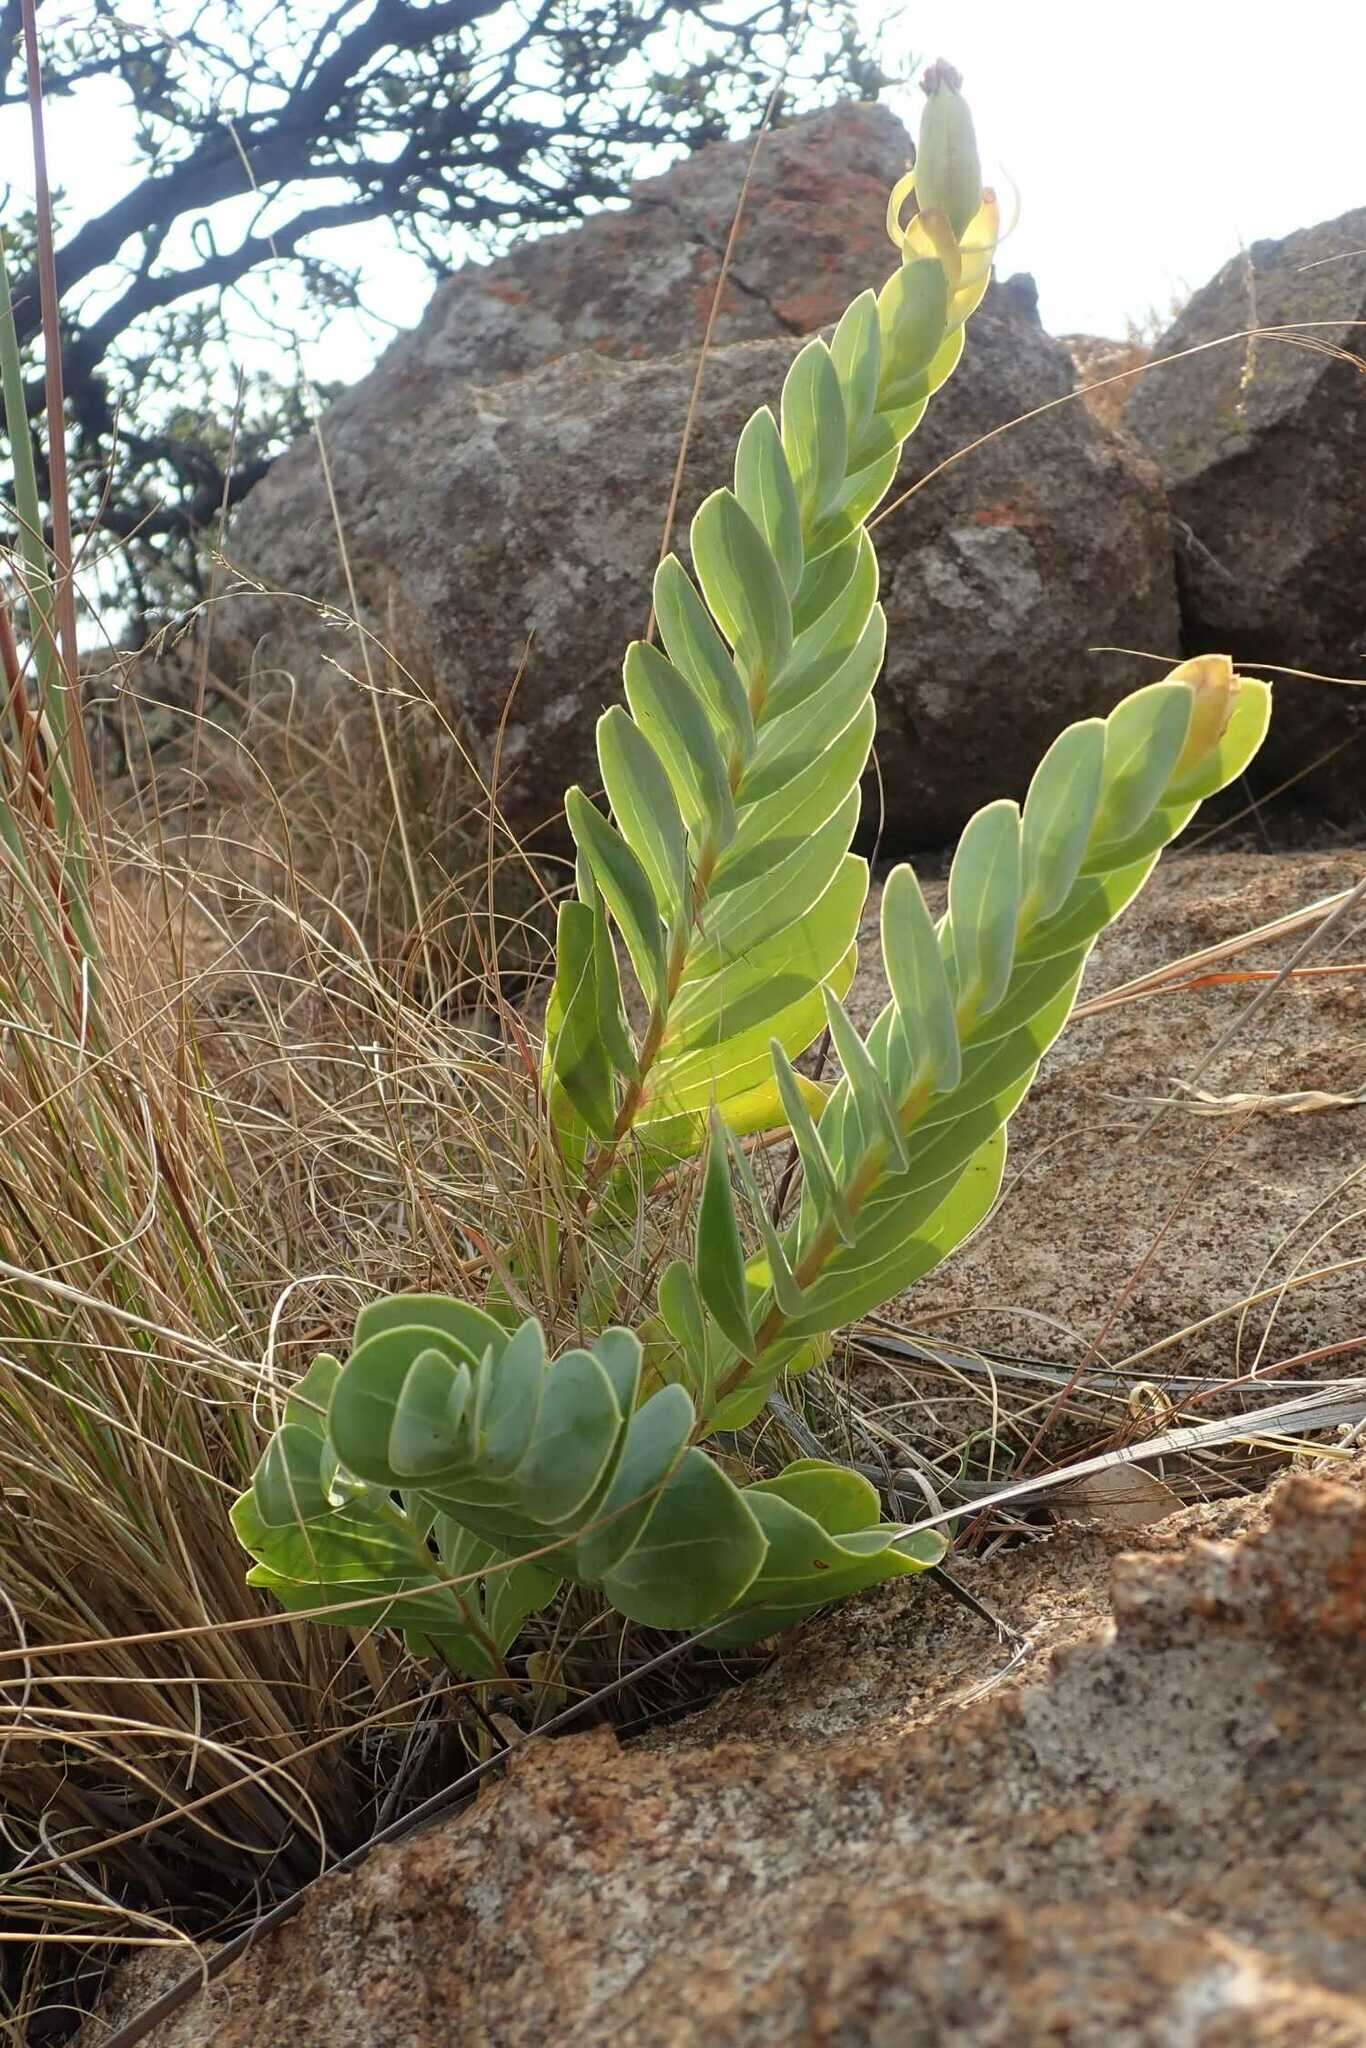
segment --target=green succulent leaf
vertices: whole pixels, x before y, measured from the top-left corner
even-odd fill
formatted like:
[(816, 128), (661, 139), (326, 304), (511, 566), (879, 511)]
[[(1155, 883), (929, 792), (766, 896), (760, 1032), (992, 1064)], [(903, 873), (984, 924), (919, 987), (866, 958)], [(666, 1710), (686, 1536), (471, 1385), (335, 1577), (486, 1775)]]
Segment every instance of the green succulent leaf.
[(696, 1629), (741, 1603), (765, 1556), (766, 1542), (760, 1526), (744, 1495), (701, 1450), (686, 1451), (630, 1552), (602, 1581), (604, 1594), (620, 1612), (645, 1625), (675, 1629)]
[(557, 971), (552, 1010), (548, 1014), (548, 1043), (552, 1049), (549, 1069), (551, 1080), (563, 1091), (591, 1131), (601, 1139), (611, 1136), (615, 1114), (612, 1062), (602, 1033), (598, 973), (596, 922), (593, 909), (585, 902), (562, 901), (557, 912)]
[(878, 298), (882, 373), (877, 402), (879, 411), (887, 411), (921, 396), (915, 383), (928, 369), (944, 340), (948, 314), (948, 285), (942, 265), (931, 258), (907, 262), (891, 275)]
[(782, 396), (782, 442), (805, 528), (813, 528), (844, 485), (848, 450), (848, 433), (844, 399), (836, 367), (827, 344), (818, 339), (810, 341), (795, 359), (785, 381)]
[(899, 1124), (898, 1111), (887, 1084), (841, 1004), (826, 991), (827, 1021), (835, 1051), (843, 1068), (848, 1095), (847, 1115), (857, 1121), (861, 1147), (880, 1146), (900, 1169), (906, 1167), (906, 1155)]
[(742, 1497), (754, 1514), (768, 1542), (763, 1567), (746, 1590), (743, 1613), (713, 1638), (721, 1647), (735, 1646), (776, 1633), (822, 1608), (895, 1576), (920, 1572), (939, 1562), (947, 1545), (937, 1531), (916, 1538), (900, 1526), (881, 1522), (878, 1496), (869, 1483), (846, 1469), (814, 1461), (799, 1461), (772, 1480), (746, 1488)]
[(706, 711), (681, 674), (656, 648), (638, 641), (629, 649), (625, 665), (625, 686), (633, 720), (663, 764), (684, 819), (697, 835), (709, 835), (715, 848), (724, 847), (735, 831), (735, 808), (726, 765)]
[(789, 1262), (786, 1250), (770, 1215), (768, 1206), (760, 1192), (750, 1163), (740, 1142), (727, 1133), (732, 1168), (743, 1190), (748, 1208), (763, 1245), (767, 1281), (780, 1307), (789, 1315), (799, 1314), (803, 1305), (802, 1292)]
[(666, 925), (675, 925), (689, 898), (689, 867), (686, 830), (671, 780), (649, 738), (621, 706), (614, 706), (598, 721), (597, 751), (604, 784), (619, 832), (642, 866)]
[(893, 869), (884, 887), (880, 916), (884, 964), (897, 1016), (889, 1024), (888, 1084), (897, 1102), (904, 1100), (918, 1079), (932, 1091), (957, 1087), (961, 1071), (961, 1055), (954, 1001), (937, 932), (912, 867), (902, 864)]
[(683, 1371), (683, 1382), (700, 1410), (709, 1408), (712, 1388), (712, 1347), (708, 1339), (707, 1318), (692, 1267), (685, 1259), (671, 1261), (661, 1276), (656, 1293), (661, 1322), (676, 1346)]
[(1101, 795), (1107, 729), (1100, 719), (1087, 719), (1066, 729), (1047, 751), (1030, 784), (1022, 818), (1021, 867), (1023, 894), (1031, 923), (1052, 916), (1067, 899), (1080, 873)]
[[(929, 1147), (913, 1156), (909, 1173), (889, 1177), (876, 1202), (859, 1214), (854, 1244), (840, 1248), (829, 1258), (819, 1279), (808, 1285), (802, 1314), (784, 1324), (787, 1339), (816, 1336), (841, 1327), (896, 1299), (926, 1276), (982, 1224), (995, 1202), (1005, 1164), (1004, 1118), (989, 1109), (980, 1113), (972, 1126), (937, 1141), (938, 1157)], [(964, 1164), (936, 1173), (939, 1163), (959, 1157), (973, 1137), (989, 1131)]]
[(726, 643), (706, 606), (678, 559), (670, 554), (661, 564), (654, 579), (654, 605), (662, 639), (670, 660), (698, 694), (719, 733), (747, 754), (753, 743), (754, 729), (747, 693)]
[(838, 1175), (799, 1088), (796, 1076), (781, 1045), (774, 1040), (770, 1047), (775, 1076), (802, 1167), (804, 1183), (815, 1212), (834, 1227), (839, 1238), (847, 1245), (855, 1241), (854, 1223), (849, 1213)]
[(843, 396), (849, 440), (855, 442), (871, 420), (876, 405), (881, 369), (881, 351), (877, 294), (868, 289), (855, 299), (841, 318), (831, 345), (831, 356)]
[(1185, 741), (1191, 718), (1192, 694), (1183, 684), (1154, 683), (1126, 698), (1106, 720), (1102, 793), (1092, 834), (1092, 843), (1121, 842), (1139, 829), (1156, 807), (1171, 778)]
[[(499, 1654), (509, 1646), (526, 1614), (550, 1601), (558, 1586), (557, 1576), (540, 1568), (523, 1568), (522, 1578), (500, 1590), (502, 1624), (485, 1625), (483, 1609), (496, 1577), (477, 1585), (448, 1586), (445, 1581), (485, 1570), (497, 1554), (482, 1545), (477, 1556), (434, 1554), (426, 1536), (433, 1520), (429, 1512), (413, 1512), (386, 1489), (367, 1486), (337, 1468), (314, 1408), (311, 1423), (293, 1412), (270, 1442), (251, 1487), (239, 1497), (231, 1513), (235, 1534), (255, 1561), (247, 1579), (293, 1613), (325, 1608), (330, 1625), (363, 1628), (395, 1627), (434, 1645), (449, 1663), (477, 1678), (496, 1675)], [(342, 1371), (335, 1359), (319, 1359), (296, 1391), (296, 1401), (314, 1402)], [(514, 1619), (509, 1602), (521, 1609)]]
[(732, 492), (721, 490), (708, 498), (695, 516), (690, 533), (695, 571), (708, 604), (731, 646), (752, 698), (764, 692), (789, 655), (792, 639), (791, 606), (780, 569), (760, 532)]
[(641, 989), (652, 1006), (664, 1000), (666, 969), (662, 918), (644, 868), (623, 837), (612, 828), (578, 787), (566, 794), (566, 813), (576, 842), (623, 935)]
[(803, 572), (802, 518), (792, 475), (776, 421), (767, 406), (753, 414), (738, 442), (735, 469), (735, 494), (746, 513), (763, 536), (776, 563), (789, 597), (797, 591)]
[(437, 1341), (446, 1343), (473, 1365), (490, 1346), (500, 1347), (507, 1339), (504, 1330), (488, 1313), (468, 1303), (435, 1293), (405, 1292), (374, 1299), (357, 1312), (353, 1342), (356, 1346), (395, 1329), (418, 1326), (437, 1335)]
[(949, 882), (949, 944), (956, 969), (959, 1007), (975, 1016), (988, 1014), (999, 1004), (1008, 988), (1015, 947), (1021, 894), (1020, 815), (1015, 803), (1002, 799), (978, 812), (964, 830), (951, 868)]
[[(450, 1332), (466, 1324), (463, 1305), (433, 1297), (402, 1297), (378, 1306), (370, 1333), (342, 1365), (319, 1360), (264, 1455), (256, 1479), (233, 1509), (234, 1527), (257, 1564), (251, 1578), (296, 1611), (326, 1604), (342, 1624), (399, 1626), (475, 1676), (488, 1676), (523, 1615), (550, 1597), (561, 1575), (603, 1587), (622, 1613), (653, 1626), (691, 1628), (733, 1607), (763, 1561), (764, 1537), (737, 1489), (705, 1455), (689, 1447), (696, 1413), (684, 1387), (670, 1385), (640, 1404), (642, 1349), (633, 1332), (609, 1328), (592, 1345), (550, 1360), (535, 1322), (487, 1346), (472, 1373)], [(442, 1586), (461, 1559), (481, 1578), (481, 1591)], [(380, 1479), (368, 1484), (336, 1458), (343, 1442)], [(318, 1429), (319, 1396), (329, 1400), (326, 1435)], [(406, 1465), (422, 1467), (410, 1485)]]

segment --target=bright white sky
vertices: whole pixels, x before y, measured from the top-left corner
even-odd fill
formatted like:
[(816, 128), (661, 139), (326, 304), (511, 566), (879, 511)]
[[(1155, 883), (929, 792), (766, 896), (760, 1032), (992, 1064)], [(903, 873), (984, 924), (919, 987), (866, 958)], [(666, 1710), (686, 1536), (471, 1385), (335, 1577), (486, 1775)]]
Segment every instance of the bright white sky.
[[(1045, 324), (1054, 331), (1122, 335), (1126, 322), (1155, 308), (1164, 320), (1172, 299), (1200, 286), (1241, 244), (1280, 235), (1366, 204), (1366, 6), (1359, 0), (1136, 0), (912, 0), (906, 15), (918, 48), (949, 57), (963, 73), (985, 153), (1018, 187), (1021, 219), (1000, 267), (1034, 272)], [(862, 0), (867, 21), (885, 16), (886, 0)]]
[[(1366, 7), (1361, 0), (1305, 0), (1273, 10), (1269, 0), (1142, 0), (1141, 6), (1106, 7), (1101, 0), (860, 0), (868, 27), (895, 25), (896, 41), (924, 58), (945, 55), (964, 72), (990, 174), (1019, 194), (1019, 225), (1002, 255), (1002, 271), (1030, 270), (1038, 280), (1044, 322), (1054, 331), (1123, 334), (1128, 320), (1166, 315), (1173, 299), (1200, 284), (1244, 242), (1277, 235), (1366, 203)], [(97, 210), (112, 197), (109, 160), (124, 147), (119, 122), (84, 98), (49, 108), (51, 170), (78, 210)], [(367, 296), (403, 325), (418, 318), (429, 286), (419, 265), (389, 252), (379, 230), (367, 256)], [(306, 362), (313, 377), (352, 377), (362, 372), (384, 335), (338, 321)], [(0, 132), (0, 157), (22, 191), (28, 138), (11, 123)], [(914, 88), (891, 98), (913, 126), (920, 94)]]

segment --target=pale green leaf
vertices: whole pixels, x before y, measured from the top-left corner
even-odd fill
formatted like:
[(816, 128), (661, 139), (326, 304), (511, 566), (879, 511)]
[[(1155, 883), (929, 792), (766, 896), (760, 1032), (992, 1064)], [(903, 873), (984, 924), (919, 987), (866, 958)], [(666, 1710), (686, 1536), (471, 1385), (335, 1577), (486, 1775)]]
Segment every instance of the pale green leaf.
[(497, 1352), (506, 1341), (506, 1333), (492, 1317), (474, 1305), (443, 1295), (425, 1292), (404, 1292), (376, 1298), (358, 1311), (353, 1334), (353, 1348), (379, 1334), (396, 1329), (438, 1331), (472, 1365), (477, 1363), (491, 1346)]
[(1030, 924), (1054, 915), (1065, 902), (1080, 873), (1101, 793), (1106, 734), (1103, 721), (1091, 718), (1068, 727), (1050, 746), (1030, 783), (1022, 818), (1021, 866), (1025, 913)]
[(806, 557), (809, 563), (830, 550), (841, 546), (857, 533), (887, 492), (895, 478), (899, 462), (900, 443), (892, 451), (849, 473), (843, 485), (826, 509), (818, 526), (806, 535)]
[(688, 1388), (699, 1406), (704, 1409), (709, 1405), (712, 1385), (711, 1354), (705, 1313), (692, 1268), (685, 1259), (671, 1261), (660, 1277), (657, 1292), (659, 1314), (665, 1328), (673, 1339), (681, 1355)]
[(793, 481), (776, 421), (768, 407), (762, 407), (752, 416), (742, 432), (737, 447), (734, 481), (735, 493), (742, 507), (763, 535), (777, 563), (789, 597), (795, 593), (801, 581), (803, 566), (801, 516)]
[(695, 516), (690, 533), (694, 566), (706, 601), (735, 652), (735, 658), (749, 686), (751, 699), (761, 698), (788, 658), (792, 641), (791, 607), (779, 568), (761, 533), (730, 491), (713, 492)]
[(241, 1494), (230, 1513), (235, 1535), (255, 1562), (247, 1583), (270, 1593), (288, 1611), (327, 1609), (331, 1624), (371, 1629), (389, 1625), (441, 1642), (443, 1653), (472, 1677), (493, 1676), (494, 1663), (469, 1627), (469, 1614), (455, 1593), (439, 1584), (447, 1574), (428, 1549), (423, 1528), (381, 1489), (352, 1489), (338, 1505), (327, 1504), (317, 1478), (317, 1462), (325, 1446), (312, 1437), (313, 1473), (301, 1466), (296, 1478), (296, 1493), (313, 1504), (312, 1511), (278, 1527), (264, 1523), (258, 1511), (254, 1487)]
[(798, 1080), (781, 1046), (775, 1039), (769, 1048), (773, 1069), (803, 1171), (804, 1194), (819, 1227), (830, 1220), (845, 1245), (854, 1243), (855, 1229), (837, 1175), (819, 1131), (802, 1096)]
[(923, 395), (914, 389), (914, 380), (926, 371), (944, 341), (948, 315), (948, 283), (941, 263), (927, 258), (904, 263), (887, 281), (878, 296), (878, 314), (881, 339), (881, 372), (877, 402), (879, 412), (904, 404)]
[(671, 1055), (716, 1043), (720, 1024), (726, 1036), (747, 1029), (762, 1018), (774, 1016), (832, 975), (854, 941), (867, 892), (867, 865), (855, 855), (845, 855), (828, 887), (800, 924), (780, 932), (719, 971), (694, 978), (686, 972), (673, 1005), (664, 1044)]
[(853, 301), (842, 316), (831, 344), (831, 355), (844, 399), (849, 439), (855, 442), (871, 417), (876, 403), (881, 373), (881, 350), (877, 294), (868, 289)]
[(973, 1016), (988, 1014), (1005, 995), (1013, 963), (1020, 903), (1020, 812), (1014, 803), (1003, 798), (977, 812), (964, 829), (950, 870), (948, 935), (956, 970), (959, 1010)]
[(496, 1478), (506, 1478), (519, 1467), (538, 1428), (546, 1371), (544, 1334), (534, 1318), (523, 1321), (506, 1343), (500, 1357), (481, 1373), (474, 1419), (475, 1439), (481, 1464)]
[(1022, 937), (1017, 948), (1017, 962), (1034, 962), (1069, 952), (1094, 940), (1138, 892), (1156, 865), (1156, 852), (1102, 876), (1080, 880), (1059, 913), (1037, 924)]
[(840, 1061), (860, 1129), (862, 1149), (875, 1144), (883, 1145), (898, 1168), (906, 1164), (906, 1153), (896, 1111), (883, 1079), (843, 1006), (826, 990), (827, 1021), (836, 1054)]
[(804, 569), (802, 582), (793, 603), (794, 645), (817, 624), (829, 608), (844, 592), (859, 562), (865, 542), (871, 548), (866, 535), (859, 533), (850, 537), (844, 546), (808, 563)]
[(1102, 795), (1092, 834), (1092, 848), (1111, 840), (1122, 841), (1139, 829), (1163, 796), (1185, 742), (1191, 716), (1192, 696), (1186, 685), (1161, 682), (1146, 687), (1123, 700), (1105, 721), (1105, 747)]
[(724, 1335), (746, 1358), (753, 1355), (754, 1334), (750, 1318), (745, 1271), (745, 1256), (734, 1207), (728, 1169), (728, 1150), (724, 1125), (713, 1112), (696, 1232), (695, 1271), (702, 1300)]
[[(868, 535), (860, 528), (848, 542), (821, 558), (804, 581), (803, 595), (810, 583), (811, 615), (796, 635), (786, 666), (775, 684), (765, 711), (768, 718), (788, 710), (822, 688), (836, 674), (862, 639), (878, 597), (878, 561)], [(841, 572), (829, 579), (828, 593), (822, 577), (831, 565)]]
[(592, 891), (594, 977), (597, 997), (597, 1023), (603, 1046), (615, 1071), (629, 1081), (634, 1081), (638, 1073), (638, 1061), (626, 1024), (618, 961), (602, 897), (593, 884)]
[(861, 800), (856, 785), (832, 816), (808, 836), (773, 846), (768, 870), (739, 885), (716, 886), (708, 896), (700, 941), (690, 954), (690, 973), (700, 974), (716, 971), (764, 942), (771, 934), (801, 920), (829, 886), (830, 878), (848, 849), (858, 822)]
[(871, 696), (861, 705), (847, 725), (803, 769), (768, 796), (746, 805), (738, 813), (737, 834), (718, 864), (711, 893), (754, 880), (769, 869), (777, 848), (787, 846), (818, 831), (859, 783), (866, 766), (876, 728), (876, 714)]
[(534, 1511), (537, 1521), (555, 1526), (572, 1520), (591, 1499), (616, 1452), (623, 1417), (607, 1370), (589, 1351), (570, 1350), (555, 1360), (547, 1373), (536, 1433), (516, 1475), (518, 1494)]
[(748, 1158), (739, 1140), (730, 1135), (729, 1146), (732, 1167), (738, 1179), (763, 1246), (769, 1284), (780, 1308), (787, 1314), (799, 1313), (802, 1304), (802, 1293), (789, 1263), (785, 1249), (770, 1216), (767, 1203), (760, 1191)]
[(645, 869), (622, 837), (608, 824), (580, 788), (574, 787), (566, 793), (566, 811), (570, 828), (621, 931), (642, 991), (652, 1006), (662, 1003), (665, 980), (665, 961), (663, 929), (658, 908)]
[(808, 1288), (805, 1312), (788, 1324), (786, 1334), (796, 1339), (837, 1329), (906, 1292), (962, 1243), (988, 1216), (998, 1193), (1005, 1160), (1005, 1128), (998, 1121), (963, 1168), (946, 1182), (932, 1183), (930, 1192), (939, 1198), (928, 1203), (919, 1189), (906, 1197), (898, 1217), (883, 1216), (886, 1226), (874, 1242), (861, 1236), (856, 1246), (836, 1254), (819, 1280)]
[(471, 1387), (469, 1367), (459, 1348), (439, 1329), (422, 1323), (378, 1329), (355, 1346), (335, 1384), (329, 1409), (328, 1434), (341, 1463), (364, 1480), (380, 1486), (403, 1486), (409, 1476), (394, 1466), (390, 1453), (390, 1439), (395, 1413), (413, 1364), (420, 1355), (442, 1354), (450, 1361), (451, 1371), (447, 1400), (453, 1429), (457, 1426)]
[(703, 699), (719, 731), (738, 746), (746, 758), (755, 738), (747, 693), (728, 648), (698, 592), (677, 557), (670, 555), (661, 563), (654, 579), (653, 597), (657, 621), (666, 652), (676, 667), (688, 678)]
[(683, 1386), (673, 1384), (652, 1395), (632, 1417), (621, 1456), (608, 1489), (596, 1507), (591, 1524), (579, 1539), (575, 1553), (575, 1573), (592, 1583), (619, 1567), (647, 1528), (662, 1489), (684, 1455), (695, 1420), (693, 1403)]
[(674, 921), (689, 898), (689, 871), (685, 827), (669, 778), (654, 748), (619, 704), (604, 714), (597, 725), (597, 751), (604, 784), (618, 828), (644, 869), (666, 922)]
[(600, 1139), (611, 1136), (616, 1110), (611, 1062), (600, 1031), (594, 913), (588, 904), (566, 899), (557, 911), (556, 1027), (552, 1041), (551, 1078), (565, 1093), (591, 1131)]
[(742, 788), (747, 802), (756, 802), (774, 793), (825, 753), (832, 739), (847, 727), (871, 696), (885, 649), (886, 620), (880, 606), (875, 607), (857, 645), (819, 692), (805, 697), (794, 707), (774, 716), (760, 731), (757, 747)]
[(620, 1565), (602, 1579), (603, 1593), (620, 1612), (643, 1625), (676, 1630), (696, 1630), (742, 1600), (761, 1565), (767, 1545), (756, 1519), (739, 1490), (702, 1451), (689, 1448), (662, 1492), (640, 1538)]
[(511, 1649), (528, 1617), (543, 1610), (555, 1596), (562, 1583), (561, 1575), (549, 1566), (536, 1561), (502, 1563), (497, 1552), (491, 1552), (489, 1562), (500, 1565), (499, 1569), (489, 1572), (483, 1582), (483, 1603), (485, 1624), (500, 1653), (505, 1654)]
[(907, 1533), (898, 1525), (880, 1523), (876, 1493), (855, 1475), (810, 1462), (745, 1490), (743, 1497), (756, 1517), (769, 1544), (762, 1568), (745, 1593), (745, 1612), (715, 1638), (724, 1646), (733, 1646), (777, 1632), (834, 1601), (898, 1575), (924, 1570), (945, 1553), (942, 1536), (919, 1557), (908, 1547), (898, 1547)]
[(661, 1057), (652, 1076), (650, 1115), (660, 1114), (665, 1103), (673, 1114), (719, 1107), (730, 1128), (741, 1128), (734, 1120), (733, 1100), (761, 1087), (770, 1076), (769, 1043), (778, 1042), (793, 1059), (815, 1042), (824, 1027), (823, 985), (828, 985), (842, 999), (853, 982), (858, 950), (852, 944), (823, 981), (798, 981), (796, 998), (779, 1007), (774, 987), (745, 1009), (751, 1020), (742, 1026), (735, 1016), (717, 1015), (711, 1036), (689, 1052)]
[(932, 1089), (953, 1089), (959, 1080), (961, 1057), (953, 996), (946, 973), (936, 929), (913, 870), (905, 863), (894, 868), (884, 887), (881, 906), (881, 936), (885, 972), (900, 1021), (903, 1057), (888, 1075), (895, 1097), (902, 1099), (915, 1079), (922, 1078)]
[(785, 379), (781, 401), (782, 442), (800, 507), (803, 529), (816, 525), (844, 482), (847, 451), (847, 428), (843, 395), (831, 353), (824, 342), (814, 338), (799, 352)]
[(725, 761), (700, 700), (680, 671), (656, 649), (645, 642), (631, 643), (624, 666), (626, 693), (633, 717), (662, 762), (683, 815), (690, 827), (719, 850), (727, 844), (735, 829), (735, 807)]

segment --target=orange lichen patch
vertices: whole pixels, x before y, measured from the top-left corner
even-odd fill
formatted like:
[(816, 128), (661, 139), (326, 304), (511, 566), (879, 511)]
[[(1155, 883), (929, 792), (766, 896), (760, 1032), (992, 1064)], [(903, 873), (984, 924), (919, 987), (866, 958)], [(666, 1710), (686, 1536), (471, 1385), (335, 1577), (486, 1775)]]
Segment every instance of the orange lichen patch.
[(972, 523), (980, 527), (991, 528), (1007, 528), (1029, 532), (1037, 530), (1045, 523), (1036, 511), (1008, 503), (1000, 502), (975, 509), (971, 515)]

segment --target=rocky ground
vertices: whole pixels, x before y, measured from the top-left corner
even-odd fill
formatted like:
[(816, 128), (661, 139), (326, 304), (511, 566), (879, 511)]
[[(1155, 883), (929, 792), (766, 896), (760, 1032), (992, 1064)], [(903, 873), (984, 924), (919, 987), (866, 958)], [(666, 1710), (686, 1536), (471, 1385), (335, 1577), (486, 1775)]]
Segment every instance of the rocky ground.
[[(698, 2042), (1156, 2048), (1366, 2044), (1366, 1692), (1366, 1468), (1358, 1457), (1249, 1497), (1183, 1510), (1142, 1528), (1060, 1526), (955, 1570), (1031, 1647), (1013, 1669), (992, 1630), (925, 1581), (886, 1587), (788, 1637), (766, 1673), (684, 1722), (623, 1746), (606, 1728), (532, 1749), (466, 1813), (321, 1886), (302, 1914), (150, 2037), (157, 2048), (303, 2048), (344, 2037), (357, 2047)], [(1269, 1282), (1317, 1273), (1248, 1317), (1227, 1316), (1140, 1367), (1159, 1388), (1168, 1374), (1222, 1378), (1360, 1335), (1360, 1275), (1322, 1269), (1366, 1256), (1354, 1185), (1362, 1110), (1349, 1101), (1292, 1114), (1279, 1097), (1360, 1094), (1366, 1075), (1359, 978), (1296, 980), (1201, 1081), (1207, 1092), (1269, 1098), (1263, 1107), (1211, 1121), (1177, 1110), (1146, 1132), (1153, 1109), (1264, 984), (1200, 987), (1081, 1018), (1056, 1049), (1015, 1129), (1016, 1181), (984, 1233), (902, 1307), (907, 1324), (957, 1343), (1006, 1344), (1069, 1360), (1119, 1360)], [(1366, 853), (1175, 856), (1096, 954), (1084, 999), (1358, 882)], [(180, 1955), (132, 1971), (80, 2039), (90, 2048), (183, 1966)], [(865, 1023), (881, 1002), (871, 906), (856, 1012)], [(913, 1440), (933, 1396), (909, 1374), (900, 1388)], [(1293, 1368), (1298, 1379), (1359, 1370), (1351, 1354)], [(1228, 964), (1278, 965), (1293, 941), (1281, 940)], [(1349, 929), (1338, 964), (1357, 956), (1359, 927)]]
[[(625, 1749), (605, 1730), (530, 1749), (468, 1812), (319, 1887), (301, 1914), (149, 2038), (155, 2048), (396, 2048), (538, 2044), (839, 2044), (839, 2048), (1062, 2048), (1357, 2048), (1366, 2041), (1366, 1520), (1360, 1459), (1341, 1478), (1289, 1477), (1267, 1498), (1186, 1512), (1140, 1534), (1137, 1550), (1075, 1528), (967, 1573), (969, 1584), (1030, 1636), (1030, 1653), (1005, 1679), (992, 1632), (922, 1581), (885, 1589), (800, 1632), (764, 1677), (678, 1729)], [(116, 2000), (80, 2037), (87, 2048), (147, 1997), (164, 1966), (129, 1973)]]

